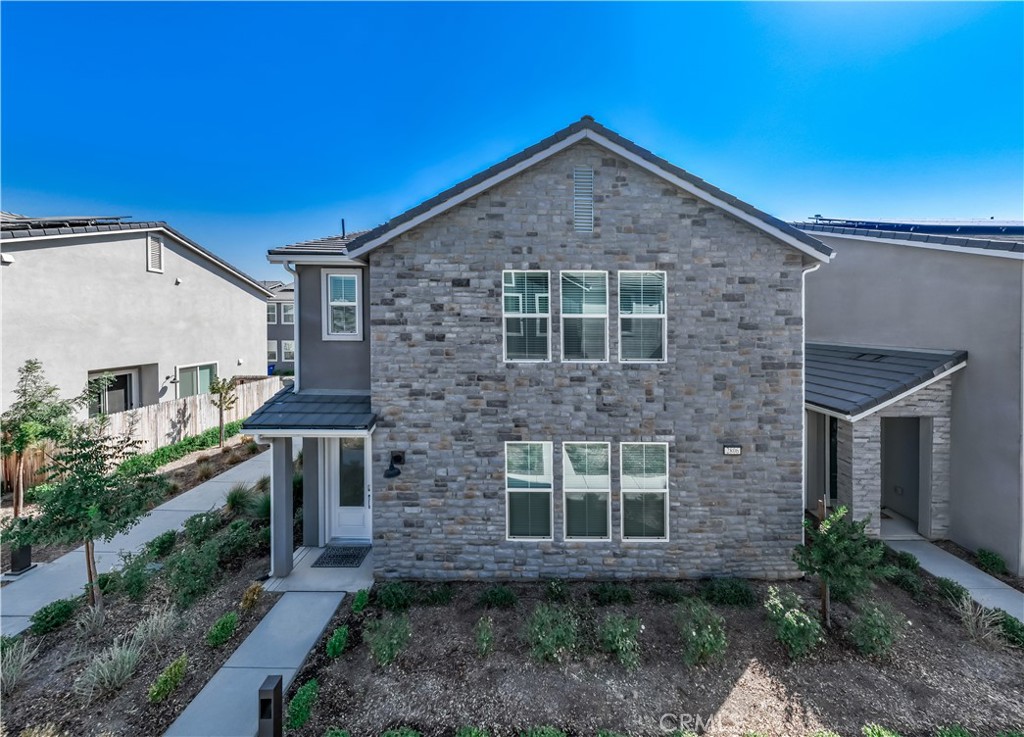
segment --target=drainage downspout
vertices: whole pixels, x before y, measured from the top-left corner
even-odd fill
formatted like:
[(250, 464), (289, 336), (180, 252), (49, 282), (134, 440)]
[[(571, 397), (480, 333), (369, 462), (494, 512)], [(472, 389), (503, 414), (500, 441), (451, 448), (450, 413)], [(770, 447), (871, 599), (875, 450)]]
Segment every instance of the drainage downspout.
[(291, 262), (285, 261), (283, 265), (286, 271), (293, 275), (293, 280), (294, 288), (293, 292), (294, 338), (294, 362), (293, 393), (298, 393), (300, 389), (300, 340), (299, 283), (299, 277), (296, 269)]
[(802, 352), (801, 387), (801, 420), (800, 424), (802, 437), (801, 467), (802, 489), (802, 501), (800, 515), (800, 523), (803, 538), (801, 542), (806, 543), (803, 522), (807, 506), (807, 437), (806, 416), (807, 412), (805, 407), (806, 397), (806, 275), (817, 270), (822, 266), (820, 262), (802, 270), (801, 309), (801, 348)]

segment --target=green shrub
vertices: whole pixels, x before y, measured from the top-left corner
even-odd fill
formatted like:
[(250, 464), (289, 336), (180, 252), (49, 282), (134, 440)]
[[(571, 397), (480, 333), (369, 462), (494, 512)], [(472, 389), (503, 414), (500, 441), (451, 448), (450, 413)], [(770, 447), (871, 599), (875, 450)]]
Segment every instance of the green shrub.
[(347, 646), (349, 635), (349, 629), (347, 625), (343, 625), (334, 630), (326, 645), (326, 652), (329, 657), (336, 658), (342, 654)]
[(819, 729), (812, 733), (809, 737), (842, 737), (836, 732), (829, 730)]
[(756, 605), (757, 599), (752, 586), (747, 580), (738, 578), (712, 578), (702, 584), (700, 593), (705, 600), (713, 604), (733, 606), (752, 607)]
[(899, 733), (876, 724), (872, 723), (865, 726), (861, 729), (863, 737), (902, 737)]
[(171, 552), (177, 539), (177, 532), (174, 530), (168, 530), (149, 541), (144, 548), (147, 555), (157, 559), (162, 558)]
[(72, 619), (83, 602), (79, 597), (74, 599), (59, 599), (43, 607), (30, 617), (32, 634), (43, 635), (58, 629)]
[(620, 614), (611, 614), (605, 618), (600, 627), (599, 634), (599, 639), (602, 649), (606, 652), (614, 655), (622, 666), (630, 670), (638, 668), (640, 660), (639, 635), (644, 629), (639, 618), (628, 618)]
[(554, 727), (548, 726), (537, 727), (529, 728), (519, 734), (519, 737), (568, 737), (565, 732)]
[(184, 678), (187, 668), (187, 655), (183, 654), (166, 667), (153, 682), (148, 691), (148, 700), (152, 703), (158, 703), (166, 699), (180, 684)]
[(491, 608), (506, 609), (513, 608), (518, 602), (518, 598), (514, 591), (508, 586), (501, 584), (496, 584), (488, 587), (482, 591), (478, 599), (478, 603), (485, 608)]
[(854, 619), (849, 630), (849, 636), (858, 651), (863, 655), (882, 657), (890, 654), (906, 623), (902, 617), (890, 609), (879, 605), (869, 604)]
[(123, 565), (120, 575), (120, 589), (134, 601), (141, 601), (148, 593), (153, 573), (149, 566), (150, 562), (146, 555), (133, 555), (125, 552), (122, 556)]
[(626, 585), (612, 582), (602, 582), (591, 587), (590, 595), (594, 602), (600, 606), (617, 605), (629, 605), (633, 603), (633, 596), (631, 590)]
[(679, 603), (676, 614), (676, 623), (682, 642), (682, 650), (684, 661), (691, 665), (708, 662), (721, 656), (727, 648), (727, 640), (724, 628), (724, 619), (713, 612), (707, 604), (698, 599), (689, 599)]
[(905, 591), (917, 600), (923, 595), (924, 587), (923, 581), (918, 574), (906, 568), (897, 567), (889, 571), (886, 576), (889, 581)]
[(652, 598), (656, 601), (664, 603), (678, 603), (684, 601), (687, 597), (686, 592), (677, 584), (673, 582), (654, 582), (649, 587), (649, 592)]
[(484, 616), (479, 619), (475, 627), (475, 639), (478, 655), (482, 658), (486, 657), (493, 651), (494, 641), (493, 621), (490, 617)]
[(893, 560), (896, 566), (912, 571), (917, 572), (920, 568), (919, 560), (911, 553), (904, 551), (899, 551), (894, 553)]
[(269, 493), (265, 493), (257, 496), (254, 501), (253, 508), (253, 515), (256, 519), (267, 523), (271, 517), (271, 498)]
[(228, 513), (233, 516), (240, 516), (249, 515), (252, 511), (255, 500), (251, 488), (243, 482), (238, 482), (233, 485), (225, 495), (225, 508)]
[(385, 584), (375, 592), (376, 603), (385, 610), (396, 612), (404, 611), (411, 607), (415, 600), (415, 591), (411, 585), (402, 581), (393, 581)]
[(177, 604), (186, 609), (209, 591), (215, 581), (218, 571), (217, 545), (206, 544), (201, 546), (189, 545), (169, 558), (167, 562), (168, 572), (168, 582)]
[(1010, 730), (1008, 731), (1001, 731), (996, 733), (995, 737), (1024, 737), (1024, 731), (1018, 730)]
[(350, 733), (346, 730), (339, 728), (335, 727), (331, 727), (324, 732), (323, 737), (351, 737)]
[(569, 597), (569, 590), (565, 581), (561, 579), (550, 579), (545, 586), (545, 595), (548, 601), (559, 603), (567, 601)]
[(407, 645), (411, 637), (410, 625), (407, 616), (403, 615), (399, 616), (388, 614), (379, 619), (369, 621), (364, 628), (364, 639), (367, 643), (374, 659), (380, 666), (389, 666)]
[(97, 579), (97, 585), (104, 596), (109, 596), (118, 593), (121, 589), (121, 578), (120, 571), (111, 571), (98, 574)]
[(959, 725), (951, 725), (938, 728), (935, 732), (935, 737), (973, 737), (973, 734), (967, 729)]
[(185, 520), (183, 525), (186, 538), (195, 545), (199, 545), (209, 540), (220, 528), (221, 524), (221, 520), (220, 516), (212, 512), (203, 512), (192, 516)]
[(1017, 647), (1024, 649), (1024, 624), (1018, 619), (1002, 610), (996, 610), (1000, 616), (1000, 627), (1003, 638), (1011, 644)]
[(489, 732), (485, 729), (476, 727), (465, 726), (458, 729), (455, 737), (491, 737)]
[(982, 570), (991, 574), (1001, 575), (1007, 573), (1007, 568), (1004, 559), (996, 552), (982, 548), (977, 551), (976, 556), (978, 567)]
[(315, 678), (308, 681), (296, 690), (295, 694), (289, 702), (287, 708), (287, 713), (285, 726), (289, 729), (298, 729), (305, 725), (310, 718), (312, 709), (318, 695), (319, 685)]
[(531, 649), (532, 656), (539, 661), (559, 662), (566, 658), (576, 649), (578, 641), (578, 619), (572, 610), (563, 606), (543, 604), (537, 606), (531, 614), (526, 625), (525, 638)]
[[(121, 464), (120, 470), (127, 472), (153, 472), (162, 466), (179, 459), (196, 451), (210, 448), (219, 444), (219, 427), (213, 427), (196, 436), (188, 436), (180, 441), (158, 449), (150, 453), (136, 455), (129, 458)], [(232, 437), (240, 432), (244, 420), (225, 423), (225, 438)]]
[(5, 637), (0, 648), (0, 696), (7, 697), (11, 695), (38, 651), (38, 645), (32, 648), (23, 638), (11, 638)]
[(207, 633), (205, 638), (208, 645), (212, 647), (219, 647), (223, 645), (231, 639), (237, 629), (238, 623), (238, 616), (236, 612), (232, 611), (224, 614), (211, 626)]
[(425, 606), (445, 606), (451, 603), (455, 595), (455, 589), (450, 583), (443, 583), (430, 586), (420, 591), (418, 599), (419, 604)]
[(361, 614), (365, 609), (369, 602), (369, 591), (365, 589), (357, 591), (354, 597), (351, 608), (352, 613), (357, 614)]
[(768, 617), (774, 628), (776, 637), (785, 648), (791, 659), (795, 659), (806, 655), (824, 639), (821, 625), (817, 620), (803, 611), (800, 597), (792, 592), (780, 593), (777, 587), (771, 586), (765, 604)]
[(142, 648), (131, 638), (122, 638), (95, 656), (73, 683), (73, 691), (88, 702), (95, 697), (112, 693), (118, 690), (128, 682), (136, 670), (142, 654)]
[(414, 729), (409, 727), (399, 727), (382, 732), (380, 737), (421, 737), (421, 733)]
[(956, 581), (948, 578), (941, 577), (936, 580), (936, 586), (941, 596), (952, 604), (957, 605), (965, 598), (969, 598), (969, 593), (967, 589)]
[(596, 737), (627, 737), (629, 736), (619, 732), (609, 730), (599, 730)]
[(253, 551), (258, 544), (258, 536), (247, 519), (236, 519), (231, 522), (228, 527), (219, 533), (212, 542), (217, 548), (219, 562), (223, 564), (244, 557)]

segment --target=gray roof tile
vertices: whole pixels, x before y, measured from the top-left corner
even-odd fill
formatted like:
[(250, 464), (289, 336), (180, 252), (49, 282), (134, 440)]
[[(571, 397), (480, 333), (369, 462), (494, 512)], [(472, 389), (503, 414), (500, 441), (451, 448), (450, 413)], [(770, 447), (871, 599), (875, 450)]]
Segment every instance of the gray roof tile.
[(243, 428), (254, 433), (276, 430), (337, 430), (341, 429), (368, 430), (375, 423), (375, 415), (371, 409), (369, 395), (361, 395), (319, 392), (294, 393), (291, 387), (286, 387), (269, 400), (245, 421)]

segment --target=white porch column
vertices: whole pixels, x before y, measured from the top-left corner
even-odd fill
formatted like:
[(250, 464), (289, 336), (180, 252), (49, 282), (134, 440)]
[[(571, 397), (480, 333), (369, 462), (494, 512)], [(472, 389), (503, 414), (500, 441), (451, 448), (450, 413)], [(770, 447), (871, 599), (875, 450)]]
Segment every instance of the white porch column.
[(271, 576), (280, 577), (289, 575), (292, 569), (293, 551), (293, 490), (292, 485), (293, 471), (292, 438), (270, 438), (272, 459), (271, 492)]

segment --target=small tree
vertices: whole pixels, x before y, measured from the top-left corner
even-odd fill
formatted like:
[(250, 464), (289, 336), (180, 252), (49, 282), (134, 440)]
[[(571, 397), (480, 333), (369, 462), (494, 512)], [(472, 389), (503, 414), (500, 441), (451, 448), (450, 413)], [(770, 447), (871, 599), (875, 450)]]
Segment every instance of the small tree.
[(14, 478), (10, 479), (12, 494), (13, 517), (20, 517), (23, 509), (25, 485), (24, 471), (25, 455), (46, 440), (58, 442), (66, 436), (72, 424), (75, 400), (60, 399), (59, 388), (47, 382), (41, 362), (36, 359), (30, 359), (18, 370), (19, 378), (14, 389), (15, 400), (1, 417), (0, 450), (5, 458), (12, 455), (18, 456)]
[(223, 448), (225, 441), (225, 412), (231, 409), (236, 405), (238, 397), (236, 392), (237, 382), (233, 376), (231, 379), (214, 378), (211, 382), (209, 391), (211, 396), (211, 400), (218, 409), (219, 417), (219, 445)]
[(869, 520), (853, 521), (848, 519), (846, 507), (839, 507), (816, 527), (811, 520), (805, 520), (806, 544), (795, 548), (793, 559), (802, 572), (818, 576), (823, 582), (821, 594), (821, 617), (826, 627), (831, 627), (831, 590), (840, 589), (846, 596), (854, 597), (867, 591), (872, 580), (884, 575), (887, 569), (881, 563), (884, 556), (884, 545), (871, 539), (864, 533)]
[(40, 512), (21, 527), (9, 521), (4, 532), (17, 544), (58, 544), (85, 543), (89, 603), (102, 610), (102, 594), (97, 584), (98, 576), (95, 559), (95, 542), (98, 538), (109, 542), (114, 536), (131, 528), (162, 494), (156, 477), (138, 470), (121, 471), (118, 466), (137, 451), (140, 442), (126, 435), (108, 435), (106, 418), (100, 417), (73, 427), (47, 469), (58, 481), (40, 498)]

